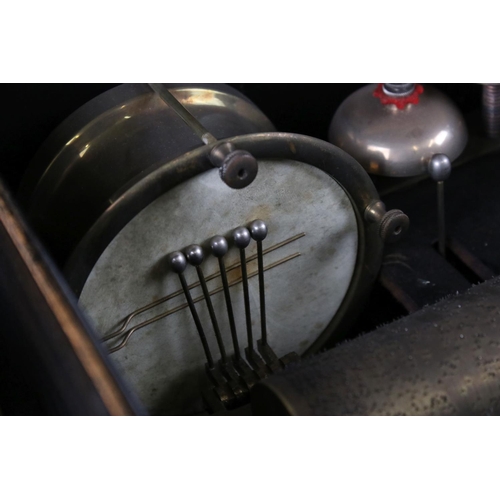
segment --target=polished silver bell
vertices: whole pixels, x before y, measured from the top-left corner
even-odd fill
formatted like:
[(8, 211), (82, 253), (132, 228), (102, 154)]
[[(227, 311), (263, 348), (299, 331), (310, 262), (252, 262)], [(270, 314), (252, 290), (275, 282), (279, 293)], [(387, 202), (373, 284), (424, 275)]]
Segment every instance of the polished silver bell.
[(340, 105), (331, 122), (329, 133), (329, 141), (351, 155), (371, 174), (394, 177), (414, 176), (427, 173), (430, 159), (437, 154), (444, 154), (452, 161), (458, 157), (466, 146), (468, 136), (464, 118), (453, 102), (441, 92), (431, 86), (400, 84), (370, 84), (353, 93)]

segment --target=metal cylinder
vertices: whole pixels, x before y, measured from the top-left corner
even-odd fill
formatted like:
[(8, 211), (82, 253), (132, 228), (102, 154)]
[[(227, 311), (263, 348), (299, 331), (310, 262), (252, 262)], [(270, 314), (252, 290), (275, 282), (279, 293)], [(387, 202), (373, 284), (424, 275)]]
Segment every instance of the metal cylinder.
[(296, 415), (471, 415), (500, 414), (500, 387), (497, 380), (500, 375), (500, 330), (497, 323), (500, 312), (500, 279), (497, 278), (468, 290), (465, 294), (452, 297), (313, 358), (255, 385), (252, 402), (255, 414)]
[(487, 137), (495, 138), (500, 136), (500, 84), (485, 84), (483, 87), (482, 100), (483, 124)]

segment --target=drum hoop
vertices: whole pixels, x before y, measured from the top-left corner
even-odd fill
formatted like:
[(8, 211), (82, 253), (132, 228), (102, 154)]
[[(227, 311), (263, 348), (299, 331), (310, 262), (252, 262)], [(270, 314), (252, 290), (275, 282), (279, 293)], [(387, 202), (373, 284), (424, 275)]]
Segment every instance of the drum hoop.
[[(297, 134), (272, 132), (239, 136), (219, 141), (232, 143), (236, 148), (248, 151), (259, 160), (275, 159), (299, 161), (313, 166), (321, 170), (337, 181), (349, 197), (356, 216), (358, 231), (358, 246), (355, 269), (347, 291), (339, 308), (327, 327), (304, 354), (310, 354), (343, 338), (350, 324), (354, 321), (376, 278), (382, 261), (383, 244), (378, 232), (378, 225), (365, 221), (363, 214), (368, 205), (379, 200), (378, 194), (366, 171), (349, 155), (336, 146), (321, 140)], [(65, 265), (64, 272), (73, 291), (78, 298), (91, 271), (104, 251), (118, 233), (140, 212), (159, 197), (184, 181), (214, 168), (209, 159), (209, 154), (214, 145), (200, 147), (158, 168), (141, 179), (135, 179), (124, 186), (113, 196), (114, 201), (93, 225), (76, 247)], [(339, 332), (330, 340), (333, 331)]]

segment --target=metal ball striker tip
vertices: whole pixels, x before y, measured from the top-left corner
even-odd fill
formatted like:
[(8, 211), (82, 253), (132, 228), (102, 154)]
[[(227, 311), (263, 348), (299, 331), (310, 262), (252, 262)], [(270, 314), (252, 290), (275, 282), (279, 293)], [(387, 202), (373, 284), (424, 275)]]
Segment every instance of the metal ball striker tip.
[(204, 259), (204, 253), (203, 248), (199, 245), (194, 244), (189, 246), (185, 249), (185, 253), (187, 260), (191, 265), (196, 266), (200, 266)]
[(167, 258), (170, 267), (175, 273), (180, 274), (185, 270), (187, 265), (187, 261), (185, 256), (181, 251), (177, 251), (169, 254)]
[(210, 247), (212, 251), (213, 255), (219, 258), (224, 256), (228, 251), (228, 244), (227, 239), (222, 236), (218, 235), (211, 238), (210, 243)]
[(260, 220), (253, 220), (248, 227), (252, 238), (257, 241), (261, 241), (265, 239), (268, 233), (268, 228), (264, 221)]
[(452, 167), (451, 166), (451, 162), (448, 156), (444, 154), (434, 154), (431, 158), (428, 164), (428, 170), (430, 175), (432, 179), (438, 182), (446, 180), (450, 176)]
[(238, 248), (243, 249), (249, 245), (251, 240), (251, 236), (250, 232), (247, 228), (242, 226), (237, 228), (233, 232), (233, 239), (235, 244)]

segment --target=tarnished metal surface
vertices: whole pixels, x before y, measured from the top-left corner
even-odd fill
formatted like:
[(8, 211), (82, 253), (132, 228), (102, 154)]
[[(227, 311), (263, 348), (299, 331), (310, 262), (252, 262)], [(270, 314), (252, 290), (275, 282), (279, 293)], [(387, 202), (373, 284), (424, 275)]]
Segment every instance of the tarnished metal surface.
[[(160, 166), (204, 144), (184, 122), (147, 84), (126, 84), (112, 89), (91, 101), (75, 112), (52, 133), (34, 158), (24, 178), (21, 193), (30, 221), (61, 265), (74, 247), (99, 216), (113, 203), (117, 192), (129, 183), (134, 183)], [(173, 96), (217, 139), (238, 135), (275, 130), (262, 112), (243, 96), (228, 86), (221, 85), (171, 84), (169, 88)]]
[[(345, 192), (329, 175), (305, 163), (282, 161), (259, 161), (259, 175), (249, 187), (236, 191), (221, 182), (217, 170), (213, 169), (195, 177), (161, 196), (127, 224), (103, 253), (89, 277), (81, 294), (80, 304), (94, 320), (102, 335), (114, 331), (128, 314), (140, 307), (178, 290), (178, 278), (167, 269), (166, 255), (194, 243), (204, 243), (217, 234), (230, 234), (233, 229), (256, 219), (266, 220), (270, 231), (263, 244), (264, 250), (302, 232), (306, 235), (264, 255), (265, 267), (294, 254), (299, 256), (265, 272), (267, 331), (269, 343), (279, 357), (291, 351), (304, 353), (328, 326), (343, 301), (350, 286), (358, 256), (358, 227), (353, 206)], [(196, 412), (198, 408), (192, 406), (197, 399), (197, 374), (206, 360), (188, 309), (184, 309), (134, 334), (126, 347), (112, 355), (122, 372), (131, 382), (146, 405), (154, 411), (170, 413)], [(238, 337), (241, 345), (246, 345), (245, 316), (241, 284), (236, 284), (231, 290)], [(228, 353), (232, 352), (230, 333), (223, 293), (219, 292), (212, 299)], [(260, 331), (258, 278), (254, 277), (249, 280), (253, 326), (256, 333)], [(212, 352), (218, 352), (207, 309), (203, 301), (196, 305), (199, 316), (207, 331)], [(141, 321), (185, 303), (184, 297), (180, 295), (141, 316)], [(213, 256), (206, 258), (202, 266), (205, 277), (219, 271), (218, 260)], [(232, 245), (225, 259), (228, 265), (239, 260), (237, 248)], [(184, 272), (189, 283), (198, 281), (193, 267)], [(240, 269), (227, 272), (229, 281), (238, 280)], [(206, 282), (210, 291), (220, 286), (220, 279)], [(256, 274), (257, 262), (254, 258), (248, 265), (249, 273)], [(249, 257), (256, 253), (256, 245), (253, 241), (246, 251)], [(199, 287), (192, 290), (193, 298), (202, 295)]]
[(500, 278), (495, 279), (472, 288), (463, 295), (456, 295), (343, 345), (306, 362), (301, 366), (276, 375), (255, 387), (253, 396), (254, 410), (257, 414), (330, 415), (500, 415)]
[(409, 104), (403, 109), (399, 109), (394, 105), (383, 105), (373, 94), (377, 84), (370, 84), (356, 91), (343, 102), (336, 112), (329, 129), (329, 140), (355, 158), (370, 174), (398, 177), (412, 176), (426, 173), (428, 163), (433, 154), (442, 153), (448, 155), (452, 161), (458, 157), (467, 144), (467, 131), (464, 118), (451, 100), (432, 86), (425, 85), (424, 91), (419, 97), (419, 103), (415, 105)]

